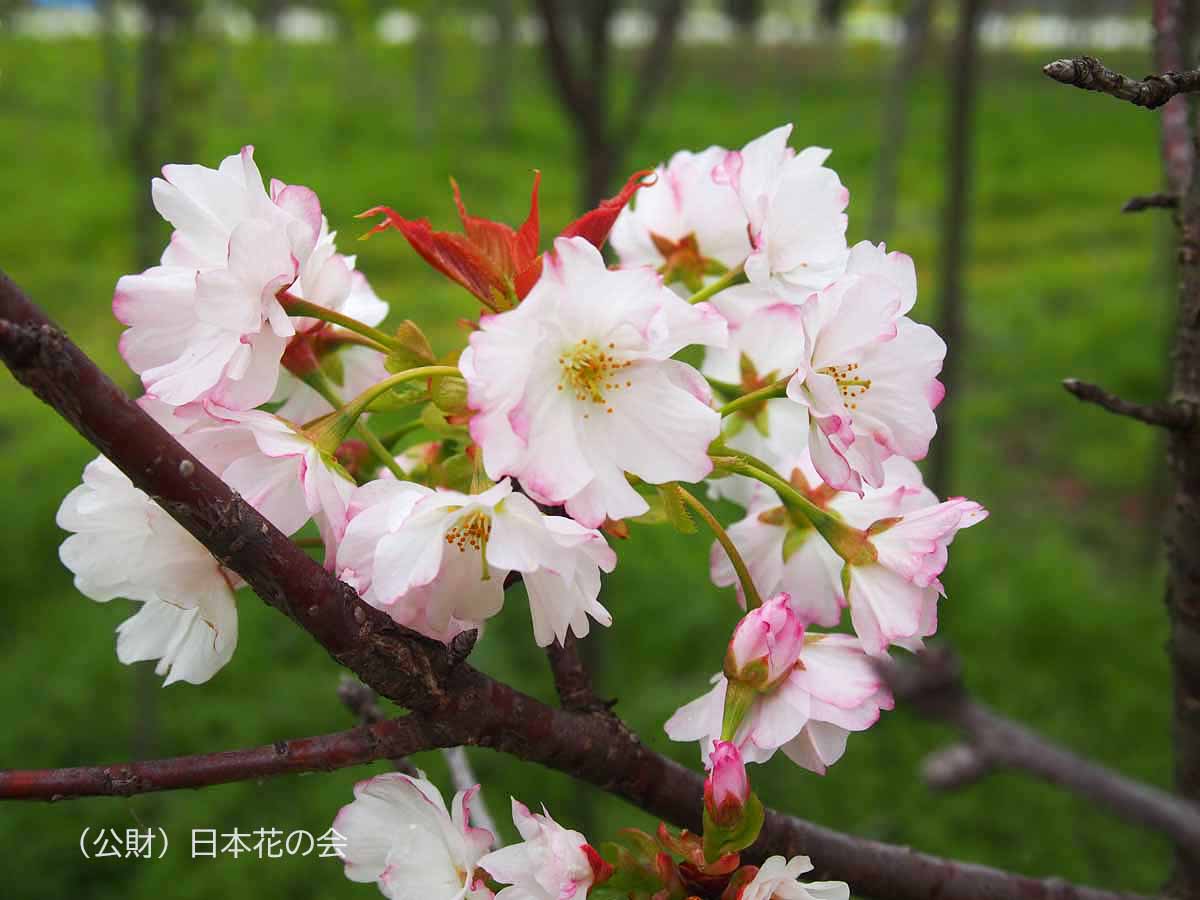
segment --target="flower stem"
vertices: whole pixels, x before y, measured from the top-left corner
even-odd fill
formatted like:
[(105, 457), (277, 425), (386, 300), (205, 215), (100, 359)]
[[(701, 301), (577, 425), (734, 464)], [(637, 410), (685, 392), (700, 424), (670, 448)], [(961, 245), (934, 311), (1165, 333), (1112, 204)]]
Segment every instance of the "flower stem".
[(849, 564), (860, 565), (873, 561), (877, 554), (866, 533), (847, 524), (838, 517), (820, 508), (779, 475), (751, 463), (743, 455), (736, 455), (732, 459), (726, 458), (723, 462), (726, 466), (741, 474), (759, 481), (776, 491), (785, 504), (805, 517), (832, 548)]
[(720, 415), (724, 417), (746, 407), (771, 399), (785, 396), (788, 384), (793, 376), (789, 375), (756, 390), (743, 394), (721, 407), (719, 411)]
[[(380, 463), (389, 469), (398, 479), (403, 480), (407, 477), (387, 448), (364, 422), (356, 421), (355, 430)], [(317, 369), (303, 377), (304, 381), (334, 407), (335, 411), (341, 407), (343, 402), (335, 386), (324, 372)]]
[(687, 301), (693, 305), (710, 299), (718, 293), (734, 285), (746, 282), (747, 280), (744, 270), (744, 264), (740, 264), (728, 271), (710, 284), (690, 296)]
[(726, 553), (740, 581), (748, 610), (760, 607), (762, 602), (744, 560), (726, 531), (699, 499), (680, 485), (678, 487), (681, 499), (696, 512), (709, 528)]
[(293, 295), (283, 290), (276, 296), (289, 316), (306, 317), (314, 318), (337, 325), (369, 339), (376, 348), (385, 353), (397, 346), (395, 339), (380, 330), (351, 317), (338, 312), (309, 302)]

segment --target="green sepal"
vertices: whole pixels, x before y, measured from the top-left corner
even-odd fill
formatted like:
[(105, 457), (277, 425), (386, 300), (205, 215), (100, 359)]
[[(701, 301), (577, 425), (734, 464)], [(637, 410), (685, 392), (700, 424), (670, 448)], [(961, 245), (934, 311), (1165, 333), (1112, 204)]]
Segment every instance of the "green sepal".
[(658, 493), (662, 501), (664, 513), (668, 522), (679, 532), (685, 534), (693, 534), (697, 532), (698, 528), (691, 514), (688, 510), (681, 496), (681, 490), (677, 483), (670, 482), (658, 486)]
[(332, 383), (340, 387), (344, 385), (345, 376), (344, 363), (341, 354), (337, 353), (327, 353), (321, 359), (319, 363), (320, 371), (326, 375)]
[(453, 425), (448, 422), (445, 415), (436, 406), (429, 404), (424, 407), (421, 413), (420, 418), (422, 425), (436, 437), (441, 440), (453, 440), (465, 443), (468, 438), (468, 430), (466, 426), (460, 425)]
[(703, 839), (705, 860), (710, 864), (729, 854), (738, 852), (753, 844), (757, 839), (762, 829), (765, 818), (765, 811), (763, 805), (755, 793), (751, 792), (743, 810), (743, 814), (737, 823), (728, 828), (718, 825), (711, 817), (706, 807), (703, 814)]
[(788, 530), (783, 543), (782, 552), (783, 560), (785, 563), (798, 551), (802, 548), (805, 543), (810, 537), (814, 536), (811, 527), (801, 528), (793, 528)]
[(758, 696), (759, 692), (753, 685), (731, 678), (727, 683), (722, 725), (721, 740), (728, 741), (733, 740), (745, 716)]

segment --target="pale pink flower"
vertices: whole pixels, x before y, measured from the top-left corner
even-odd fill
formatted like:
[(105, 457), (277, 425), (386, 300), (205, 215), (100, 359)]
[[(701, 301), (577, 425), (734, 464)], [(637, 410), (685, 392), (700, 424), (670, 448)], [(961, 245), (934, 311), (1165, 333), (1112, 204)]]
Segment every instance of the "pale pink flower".
[(704, 791), (705, 805), (710, 818), (719, 825), (727, 827), (737, 822), (741, 817), (750, 795), (750, 784), (740, 752), (734, 743), (726, 741), (716, 741), (707, 763), (708, 773)]
[(489, 830), (470, 825), (470, 803), (479, 790), (479, 785), (455, 795), (449, 812), (438, 789), (424, 778), (389, 772), (355, 784), (353, 802), (343, 807), (333, 822), (333, 830), (346, 841), (342, 854), (347, 879), (361, 883), (376, 882), (382, 894), (390, 900), (490, 900), (493, 895), (476, 869), (496, 839)]
[(937, 600), (945, 594), (939, 577), (947, 562), (949, 544), (960, 529), (969, 527), (985, 519), (989, 513), (979, 503), (959, 497), (906, 513), (892, 522), (886, 518), (869, 531), (869, 541), (877, 556), (873, 563), (848, 566), (849, 602), (853, 626), (867, 653), (883, 655), (889, 644), (898, 644), (909, 649), (919, 649), (923, 638), (934, 634), (937, 626)]
[[(745, 517), (728, 527), (728, 534), (745, 561), (754, 584), (763, 597), (783, 591), (791, 595), (791, 605), (806, 625), (837, 626), (847, 602), (843, 593), (841, 575), (843, 560), (803, 517), (793, 518), (774, 491), (755, 481)], [(789, 476), (793, 486), (820, 507), (841, 517), (849, 526), (864, 529), (877, 521), (938, 503), (934, 494), (924, 487), (921, 474), (914, 464), (898, 456), (884, 462), (885, 480), (881, 488), (866, 487), (862, 498), (851, 492), (837, 492), (823, 483), (806, 453), (792, 457), (793, 463), (778, 467)], [(710, 551), (710, 573), (716, 586), (736, 586), (740, 603), (745, 604), (741, 584), (724, 550), (715, 541)]]
[(848, 254), (845, 236), (849, 195), (835, 172), (823, 165), (831, 151), (813, 146), (797, 153), (786, 145), (793, 127), (789, 124), (778, 128), (748, 143), (741, 151), (729, 152), (714, 172), (716, 178), (734, 187), (749, 221), (750, 237), (754, 248), (744, 267), (750, 282), (797, 301), (810, 292), (824, 288), (844, 272)]
[(618, 217), (610, 236), (610, 241), (624, 267), (646, 265), (688, 281), (704, 278), (706, 262), (713, 261), (728, 269), (740, 265), (751, 251), (747, 230), (747, 220), (736, 192), (727, 184), (720, 184), (712, 177), (713, 169), (725, 159), (727, 149), (714, 146), (698, 153), (682, 150), (674, 154), (667, 164), (656, 167), (654, 183), (642, 187)]
[(331, 561), (336, 546), (344, 530), (347, 501), (357, 485), (334, 459), (321, 451), (310, 439), (281, 418), (259, 410), (236, 411), (207, 406), (188, 435), (206, 464), (249, 503), (287, 535), (296, 532), (311, 518), (315, 519), (326, 547), (327, 561)]
[(535, 814), (514, 798), (512, 802), (513, 820), (523, 841), (494, 851), (479, 861), (479, 865), (500, 883), (509, 885), (496, 894), (497, 900), (583, 900), (594, 883), (606, 874), (607, 867), (581, 833), (561, 827), (543, 808), (543, 814)]
[(458, 362), (468, 385), (472, 436), (482, 449), (484, 465), (492, 479), (513, 475), (532, 498), (547, 504), (563, 503), (569, 515), (588, 526), (643, 513), (649, 506), (625, 479), (628, 472), (652, 484), (674, 481), (697, 482), (712, 470), (707, 448), (720, 429), (719, 415), (709, 405), (711, 394), (703, 378), (693, 368), (670, 357), (689, 344), (722, 344), (726, 338), (725, 322), (704, 304), (691, 306), (663, 285), (655, 273), (645, 268), (609, 271), (597, 249), (581, 238), (559, 238), (539, 280), (517, 309), (485, 318)]
[(152, 185), (155, 207), (176, 229), (159, 265), (119, 280), (112, 305), (117, 318), (129, 327), (120, 340), (121, 355), (143, 381), (148, 394), (174, 406), (205, 398), (228, 408), (247, 409), (268, 401), (274, 389), (283, 348), (296, 329), (275, 295), (294, 284), (317, 244), (323, 221), (317, 196), (309, 189), (273, 181), (268, 194), (254, 160), (251, 146), (212, 169), (196, 165), (169, 165)]
[(564, 641), (569, 631), (581, 638), (589, 633), (589, 616), (606, 627), (612, 618), (598, 600), (601, 571), (612, 571), (617, 558), (600, 533), (561, 516), (545, 516), (527, 496), (513, 492), (509, 479), (482, 493), (470, 495), (382, 478), (358, 489), (350, 501), (346, 531), (337, 554), (337, 571), (370, 604), (388, 612), (397, 622), (448, 643), (457, 633), (477, 627), (500, 610), (504, 601), (504, 581), (510, 572), (520, 572), (529, 597), (535, 640), (541, 646)]
[(849, 900), (850, 894), (847, 883), (830, 881), (805, 883), (798, 880), (801, 875), (814, 869), (809, 857), (797, 856), (786, 862), (783, 856), (772, 856), (766, 860), (758, 870), (753, 880), (743, 887), (737, 900)]
[(808, 410), (810, 417), (809, 449), (815, 466), (827, 483), (839, 489), (862, 492), (864, 483), (879, 487), (883, 482), (883, 462), (894, 454), (916, 461), (924, 457), (937, 426), (933, 411), (945, 393), (938, 377), (947, 348), (936, 332), (905, 317), (916, 298), (916, 283), (910, 258), (898, 253), (884, 254), (884, 248), (864, 243), (855, 246), (847, 274), (824, 291), (809, 297), (803, 304), (804, 329), (808, 339), (808, 362), (788, 383), (787, 396)]
[(231, 659), (237, 640), (237, 616), (233, 586), (238, 579), (219, 564), (209, 551), (104, 457), (98, 457), (85, 467), (82, 484), (69, 493), (60, 506), (56, 520), (60, 528), (73, 532), (62, 544), (58, 555), (74, 576), (77, 590), (99, 603), (121, 597), (142, 602), (141, 609), (117, 628), (117, 657), (123, 664), (157, 659), (156, 674), (166, 676), (165, 685), (181, 680), (196, 684), (206, 682)]
[[(765, 762), (779, 749), (803, 767), (822, 775), (843, 754), (848, 732), (865, 730), (877, 721), (881, 709), (892, 709), (893, 701), (890, 693), (856, 638), (840, 634), (806, 634), (798, 665), (770, 690), (756, 694), (733, 740), (746, 762)], [(702, 759), (708, 759), (721, 732), (728, 681), (724, 673), (714, 677), (712, 691), (678, 709), (664, 727), (671, 740), (701, 742)]]
[[(801, 308), (752, 285), (737, 285), (718, 294), (711, 303), (729, 325), (729, 341), (726, 347), (706, 349), (702, 372), (708, 378), (737, 387), (741, 392), (749, 392), (808, 370), (807, 340)], [(778, 469), (808, 443), (809, 418), (807, 409), (783, 396), (733, 412), (723, 420), (722, 439), (728, 446), (749, 453)], [(744, 506), (750, 501), (756, 483), (740, 475), (711, 480), (709, 490), (714, 499), (727, 499)]]
[(804, 624), (791, 608), (789, 595), (781, 592), (747, 614), (736, 625), (726, 652), (725, 671), (728, 676), (751, 685), (757, 689), (765, 690), (789, 675), (794, 667), (804, 643)]

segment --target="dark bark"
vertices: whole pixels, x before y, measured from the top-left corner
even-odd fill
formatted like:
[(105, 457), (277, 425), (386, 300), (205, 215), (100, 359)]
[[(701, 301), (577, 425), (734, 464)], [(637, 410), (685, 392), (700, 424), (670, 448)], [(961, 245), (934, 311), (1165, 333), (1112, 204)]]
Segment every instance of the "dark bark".
[(1152, 75), (1140, 80), (1130, 78), (1105, 66), (1100, 60), (1089, 56), (1053, 61), (1042, 68), (1045, 75), (1061, 83), (1110, 95), (1148, 109), (1157, 109), (1179, 94), (1200, 91), (1200, 70), (1193, 70)]
[[(650, 750), (615, 717), (554, 709), (481, 673), (461, 660), (467, 648), (448, 648), (396, 625), (384, 614), (368, 606), (244, 502), (127, 397), (0, 272), (0, 357), (20, 382), (33, 390), (266, 601), (305, 629), (342, 665), (379, 693), (414, 711), (413, 723), (434, 746), (480, 745), (557, 769), (624, 798), (652, 814), (693, 830), (701, 829), (703, 777)], [(1113, 900), (1126, 895), (1069, 884), (1057, 879), (1039, 880), (834, 832), (799, 819), (769, 811), (759, 841), (747, 856), (810, 854), (824, 876), (845, 880), (860, 894), (899, 900), (1040, 900)]]
[[(1174, 482), (1168, 505), (1166, 536), (1168, 567), (1166, 599), (1170, 624), (1169, 650), (1174, 683), (1174, 727), (1177, 790), (1184, 798), (1200, 803), (1200, 551), (1200, 429), (1172, 431), (1168, 441), (1168, 465)], [(1200, 179), (1193, 178), (1181, 201), (1180, 217), (1178, 309), (1173, 353), (1172, 400), (1193, 406), (1200, 402)], [(1200, 855), (1178, 850), (1172, 888), (1181, 896), (1200, 895)]]
[(954, 49), (950, 55), (947, 79), (952, 89), (947, 124), (948, 167), (943, 213), (939, 286), (940, 294), (936, 328), (948, 347), (941, 378), (948, 390), (939, 410), (940, 427), (930, 467), (930, 486), (940, 497), (952, 492), (954, 454), (956, 393), (963, 389), (961, 374), (966, 352), (964, 277), (970, 222), (973, 121), (979, 75), (978, 32), (984, 5), (983, 0), (961, 0)]
[[(1194, 152), (1189, 121), (1189, 106), (1186, 97), (1178, 96), (1169, 99), (1163, 108), (1161, 126), (1161, 146), (1168, 191), (1175, 196), (1186, 189), (1193, 163)], [(1187, 64), (1184, 43), (1184, 0), (1154, 0), (1153, 16), (1155, 31), (1154, 57), (1156, 70), (1165, 72), (1183, 70)]]
[(885, 93), (880, 152), (877, 160), (875, 191), (869, 235), (875, 241), (891, 239), (894, 224), (898, 180), (908, 128), (909, 95), (927, 47), (934, 4), (933, 0), (911, 0), (904, 22), (904, 37)]

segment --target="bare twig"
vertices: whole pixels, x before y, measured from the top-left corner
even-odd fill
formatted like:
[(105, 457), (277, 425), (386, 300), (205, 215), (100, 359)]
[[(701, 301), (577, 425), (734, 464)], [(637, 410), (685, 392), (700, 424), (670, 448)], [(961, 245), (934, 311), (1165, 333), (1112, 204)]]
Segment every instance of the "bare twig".
[(1174, 430), (1185, 430), (1191, 428), (1195, 422), (1196, 412), (1190, 405), (1178, 402), (1152, 405), (1132, 403), (1121, 398), (1097, 385), (1071, 378), (1063, 380), (1063, 387), (1081, 401), (1097, 405), (1115, 414), (1135, 419), (1144, 423)]
[(578, 642), (573, 633), (568, 633), (565, 643), (553, 642), (545, 648), (552, 672), (556, 690), (563, 708), (568, 710), (591, 712), (611, 709), (611, 704), (597, 698), (594, 691), (590, 675), (580, 655)]
[(1092, 91), (1104, 93), (1148, 109), (1158, 108), (1178, 94), (1200, 91), (1200, 69), (1181, 72), (1167, 72), (1160, 75), (1150, 75), (1141, 80), (1132, 79), (1105, 66), (1097, 59), (1088, 55), (1071, 59), (1060, 59), (1043, 66), (1044, 74), (1061, 83)]
[(186, 788), (195, 788), (282, 775), (318, 771), (329, 771), (434, 748), (440, 745), (424, 721), (412, 715), (322, 736), (282, 741), (256, 748), (112, 765), (42, 770), (0, 770), (0, 800), (58, 800), (89, 796), (123, 796)]
[(970, 697), (963, 685), (958, 661), (951, 651), (938, 647), (917, 655), (915, 663), (882, 662), (879, 667), (898, 700), (909, 703), (920, 715), (955, 726), (963, 733), (965, 748), (959, 744), (927, 763), (926, 773), (932, 765), (936, 787), (950, 788), (976, 781), (996, 767), (1021, 771), (1072, 791), (1103, 806), (1122, 819), (1165, 834), (1181, 846), (1200, 853), (1200, 808), (1157, 788), (1136, 781), (1075, 754), (1043, 738), (1024, 726), (1000, 715)]
[(1158, 208), (1167, 209), (1176, 209), (1179, 203), (1178, 195), (1160, 192), (1147, 195), (1138, 195), (1130, 198), (1122, 207), (1121, 211), (1126, 213), (1135, 212)]
[[(0, 357), (22, 383), (28, 385), (270, 604), (298, 622), (342, 664), (383, 695), (418, 712), (400, 721), (420, 728), (432, 747), (479, 745), (553, 768), (625, 799), (653, 815), (695, 831), (701, 830), (703, 776), (649, 750), (615, 718), (556, 710), (464, 664), (451, 668), (445, 648), (398, 626), (357, 599), (352, 590), (304, 554), (195, 459), (123, 393), (0, 272), (0, 318), (15, 324), (0, 331)], [(939, 857), (826, 829), (804, 820), (769, 811), (757, 845), (746, 853), (748, 859), (804, 854), (813, 856), (822, 876), (848, 881), (856, 893), (896, 900), (1037, 900), (1145, 900), (1134, 895), (1069, 884), (1058, 879), (1035, 879), (992, 868)], [(378, 758), (396, 755), (396, 747), (386, 747)], [(137, 793), (145, 782), (133, 781), (130, 789)]]

